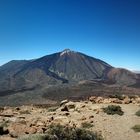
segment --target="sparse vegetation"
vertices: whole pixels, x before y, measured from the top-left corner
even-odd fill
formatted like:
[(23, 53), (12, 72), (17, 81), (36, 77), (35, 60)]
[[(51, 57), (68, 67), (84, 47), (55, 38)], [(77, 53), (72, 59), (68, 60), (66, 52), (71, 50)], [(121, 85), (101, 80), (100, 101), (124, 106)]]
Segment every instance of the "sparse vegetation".
[(9, 133), (10, 132), (6, 129), (3, 129), (8, 126), (8, 124), (7, 126), (8, 121), (6, 121), (0, 124), (0, 135), (4, 135)]
[(80, 110), (76, 108), (75, 111), (77, 111), (78, 113), (82, 112)]
[(140, 125), (135, 125), (135, 126), (131, 128), (136, 132), (140, 132)]
[[(132, 127), (136, 124), (140, 125), (139, 121), (139, 117), (135, 115), (140, 109), (138, 104), (122, 104), (108, 103), (104, 102), (100, 104), (93, 104), (87, 100), (85, 101), (76, 102), (72, 101), (69, 101), (61, 107), (58, 103), (51, 105), (44, 104), (40, 104), (36, 107), (32, 106), (9, 107), (5, 107), (3, 112), (1, 114), (0, 119), (1, 117), (0, 124), (0, 134), (1, 139), (5, 139), (5, 137), (11, 138), (18, 140), (70, 140), (68, 139), (75, 140), (91, 140), (100, 139), (100, 135), (98, 134), (103, 134), (103, 137), (109, 140), (113, 137), (117, 137), (119, 139), (125, 139), (127, 136), (131, 139), (137, 139), (137, 132), (139, 128), (136, 125), (132, 130)], [(108, 109), (109, 114), (118, 114), (115, 112), (121, 109), (126, 112), (123, 116), (115, 115), (110, 115), (110, 116), (103, 112), (103, 107)], [(64, 112), (60, 110), (64, 107), (69, 107), (69, 105), (74, 105), (76, 108)], [(24, 111), (29, 109), (30, 114), (26, 114), (22, 115), (19, 114), (20, 111)], [(119, 130), (114, 129), (119, 125), (124, 123), (127, 124), (127, 128), (124, 124)], [(102, 128), (102, 125), (109, 124), (110, 122), (112, 123), (111, 127), (106, 126)], [(53, 111), (59, 107), (58, 111), (52, 112), (47, 111)], [(108, 98), (101, 97), (102, 98), (97, 98), (103, 100)], [(132, 133), (129, 133), (128, 129), (132, 131)], [(109, 105), (116, 105), (110, 107)], [(133, 125), (132, 122), (136, 122)], [(124, 135), (118, 135), (122, 133)], [(93, 99), (98, 97), (93, 97)], [(108, 99), (111, 101), (113, 99)], [(110, 132), (110, 135), (107, 133)]]
[(103, 138), (99, 135), (97, 133), (91, 132), (91, 131), (80, 128), (76, 128), (67, 126), (63, 126), (59, 124), (55, 125), (51, 125), (49, 126), (47, 131), (46, 134), (42, 135), (43, 134), (38, 134), (26, 136), (20, 138), (17, 140), (103, 140)]
[(118, 98), (119, 100), (123, 100), (125, 97), (122, 95), (117, 94), (113, 95), (109, 95), (110, 98)]
[(9, 122), (10, 121), (5, 121), (1, 123), (0, 122), (0, 127), (7, 127)]
[(81, 124), (82, 128), (89, 128), (93, 127), (93, 124), (86, 122), (84, 122)]
[(140, 117), (140, 110), (138, 110), (135, 114)]
[(94, 139), (98, 140), (102, 140), (102, 137), (96, 133), (92, 132), (88, 130), (86, 130), (82, 128), (78, 128), (66, 126), (63, 126), (59, 124), (57, 125), (52, 125), (49, 127), (48, 134), (54, 136), (54, 135), (56, 136), (58, 140), (96, 140)]
[(103, 107), (103, 111), (109, 115), (115, 115), (113, 114), (123, 115), (124, 113), (121, 108), (120, 106), (114, 105), (109, 105), (108, 107), (104, 108)]

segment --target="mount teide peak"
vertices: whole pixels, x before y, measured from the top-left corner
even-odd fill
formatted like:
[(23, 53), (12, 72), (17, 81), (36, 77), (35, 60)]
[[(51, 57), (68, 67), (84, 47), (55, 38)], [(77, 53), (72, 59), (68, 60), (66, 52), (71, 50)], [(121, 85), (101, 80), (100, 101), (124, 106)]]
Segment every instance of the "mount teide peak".
[(65, 55), (67, 55), (71, 53), (76, 53), (76, 52), (69, 49), (67, 49), (63, 50), (60, 54), (60, 56)]
[(8, 63), (0, 67), (0, 90), (1, 92), (9, 90), (10, 90), (33, 89), (39, 86), (40, 87), (47, 87), (51, 85), (57, 85), (65, 83), (69, 84), (73, 83), (77, 83), (84, 80), (88, 81), (89, 80), (97, 80), (97, 79), (101, 81), (106, 82), (106, 81), (112, 84), (125, 85), (132, 85), (136, 84), (139, 80), (139, 76), (127, 70), (121, 69), (117, 69), (111, 66), (102, 60), (91, 57), (79, 52), (72, 51), (69, 49), (65, 49), (64, 51), (45, 56), (37, 59), (25, 61), (26, 60), (16, 61), (16, 60), (8, 62)]

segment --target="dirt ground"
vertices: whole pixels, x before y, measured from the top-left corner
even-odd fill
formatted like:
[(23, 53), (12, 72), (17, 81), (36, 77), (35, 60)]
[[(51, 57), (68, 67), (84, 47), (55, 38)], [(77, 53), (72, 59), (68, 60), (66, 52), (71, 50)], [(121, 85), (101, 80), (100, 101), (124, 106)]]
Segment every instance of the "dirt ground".
[[(101, 134), (105, 140), (140, 140), (140, 133), (136, 132), (135, 133), (133, 129), (131, 129), (134, 125), (139, 124), (140, 124), (140, 117), (136, 116), (135, 113), (140, 109), (140, 105), (136, 104), (114, 104), (121, 106), (122, 110), (124, 111), (124, 115), (121, 116), (117, 115), (107, 115), (107, 114), (103, 112), (102, 108), (107, 106), (111, 104), (94, 104), (90, 101), (86, 102), (82, 101), (83, 102), (73, 102), (67, 103), (72, 105), (76, 106), (75, 107), (71, 109), (67, 112), (68, 111), (61, 111), (62, 107), (60, 107), (56, 110), (51, 110), (53, 111), (44, 108), (24, 107), (20, 107), (20, 111), (15, 110), (17, 111), (16, 112), (12, 111), (16, 109), (8, 109), (3, 112), (3, 114), (13, 114), (11, 113), (15, 114), (9, 118), (7, 117), (3, 117), (1, 116), (0, 120), (10, 120), (8, 121), (14, 124), (15, 126), (9, 127), (12, 132), (17, 131), (16, 129), (16, 124), (22, 122), (18, 127), (18, 131), (20, 126), (22, 131), (23, 133), (24, 129), (22, 130), (22, 129), (23, 121), (27, 122), (28, 126), (32, 126), (34, 122), (34, 127), (35, 125), (38, 130), (42, 127), (40, 126), (45, 127), (42, 125), (48, 125), (52, 123), (59, 123), (63, 125), (68, 125), (80, 127), (83, 122), (91, 123), (93, 126), (89, 128), (89, 130), (94, 131), (101, 133)], [(0, 136), (0, 140), (13, 140), (12, 138), (7, 137), (7, 139), (4, 136)], [(53, 120), (49, 121), (48, 120), (53, 117)], [(19, 130), (19, 136), (21, 132)], [(18, 113), (22, 111), (24, 112), (20, 113)]]

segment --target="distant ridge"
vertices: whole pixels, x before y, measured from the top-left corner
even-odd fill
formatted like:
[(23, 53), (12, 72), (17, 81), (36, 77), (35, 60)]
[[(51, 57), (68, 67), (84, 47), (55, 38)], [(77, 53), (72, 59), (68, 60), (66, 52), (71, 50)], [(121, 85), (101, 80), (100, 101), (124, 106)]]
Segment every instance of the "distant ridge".
[(103, 84), (107, 84), (117, 86), (132, 86), (139, 87), (140, 80), (140, 76), (137, 74), (132, 72), (125, 69), (114, 68), (114, 67), (105, 62), (101, 60), (87, 55), (82, 53), (73, 51), (69, 49), (65, 49), (65, 50), (41, 57), (41, 58), (29, 60), (15, 60), (11, 61), (4, 65), (0, 67), (0, 96), (12, 95), (13, 94), (21, 92), (24, 93), (24, 91), (29, 91), (33, 93), (34, 93), (38, 90), (41, 91), (41, 89), (48, 88), (54, 86), (62, 86), (63, 84), (72, 85), (78, 84), (79, 82), (84, 81), (92, 81), (99, 82)]
[(4, 90), (24, 88), (29, 88), (40, 85), (41, 86), (46, 85), (44, 86), (65, 83), (70, 83), (77, 82), (83, 80), (90, 80), (100, 78), (101, 80), (104, 76), (105, 72), (112, 68), (110, 65), (100, 60), (86, 55), (78, 52), (73, 51), (69, 49), (65, 49), (64, 51), (45, 56), (42, 57), (38, 59), (26, 61), (25, 60), (11, 61), (8, 63), (0, 67), (0, 76), (2, 77), (0, 80), (0, 90)]
[(140, 74), (140, 71), (135, 71), (135, 70), (132, 72), (139, 74)]
[(44, 56), (38, 59), (30, 60), (17, 60), (11, 61), (4, 65), (0, 67), (0, 77), (1, 75), (0, 84), (0, 90), (14, 89), (25, 88), (29, 88), (34, 87), (39, 85), (41, 86), (46, 85), (44, 86), (51, 85), (65, 83), (73, 83), (78, 82), (84, 80), (95, 80), (93, 79), (107, 80), (112, 81), (110, 82), (115, 83), (123, 85), (130, 85), (135, 84), (137, 78), (136, 74), (124, 69), (118, 69), (114, 68), (110, 65), (102, 60), (91, 57), (79, 52), (76, 52), (69, 49), (66, 49), (61, 52), (55, 53), (50, 55)]

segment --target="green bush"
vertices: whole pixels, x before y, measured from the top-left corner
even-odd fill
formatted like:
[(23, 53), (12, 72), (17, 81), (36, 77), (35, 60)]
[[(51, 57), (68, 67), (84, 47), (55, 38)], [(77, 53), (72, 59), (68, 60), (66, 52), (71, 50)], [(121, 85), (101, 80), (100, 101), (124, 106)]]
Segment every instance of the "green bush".
[(68, 126), (63, 126), (58, 124), (56, 125), (50, 125), (47, 130), (46, 134), (42, 135), (40, 134), (36, 134), (23, 137), (22, 137), (17, 140), (103, 140), (103, 138), (99, 135), (97, 133), (91, 132), (91, 131), (79, 128), (70, 127)]
[(136, 132), (140, 132), (140, 125), (135, 125), (135, 126), (131, 128)]
[(59, 124), (57, 125), (51, 125), (48, 131), (48, 134), (53, 136), (55, 135), (57, 139), (58, 140), (102, 140), (102, 137), (96, 133), (92, 132), (91, 131), (80, 128), (69, 127), (67, 126), (63, 126)]
[(138, 116), (140, 116), (140, 110), (138, 110), (135, 114)]
[(0, 127), (7, 127), (9, 122), (8, 120), (0, 123)]
[(121, 95), (116, 94), (114, 95), (109, 95), (110, 98), (118, 98), (119, 100), (123, 100), (125, 97)]
[(0, 135), (4, 135), (9, 133), (8, 129), (4, 129), (8, 126), (8, 122), (10, 121), (5, 121), (1, 123), (0, 124)]
[(82, 128), (89, 128), (93, 127), (93, 124), (87, 122), (83, 122), (81, 125)]
[(109, 115), (115, 115), (113, 114), (123, 115), (124, 113), (121, 108), (120, 106), (114, 105), (109, 105), (108, 107), (104, 108), (103, 107), (103, 111)]

